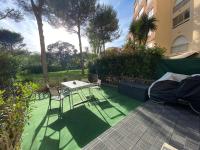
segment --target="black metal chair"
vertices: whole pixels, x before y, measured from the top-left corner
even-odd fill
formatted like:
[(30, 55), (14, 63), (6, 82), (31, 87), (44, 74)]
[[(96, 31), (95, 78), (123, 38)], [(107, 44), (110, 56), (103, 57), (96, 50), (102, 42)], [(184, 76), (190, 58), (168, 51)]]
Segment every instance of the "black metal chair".
[(97, 74), (93, 74), (91, 78), (90, 76), (91, 79), (89, 80), (91, 84), (92, 82), (93, 86), (90, 87), (90, 89), (94, 89), (101, 90), (100, 85), (101, 87), (101, 80), (99, 79)]
[(51, 104), (52, 100), (59, 101), (60, 105), (59, 104), (60, 110), (62, 113), (63, 111), (63, 102), (64, 98), (70, 96), (68, 95), (70, 94), (65, 91), (63, 94), (61, 88), (57, 87), (50, 87), (47, 83), (47, 87), (49, 92), (49, 107), (51, 111), (52, 106), (51, 108)]

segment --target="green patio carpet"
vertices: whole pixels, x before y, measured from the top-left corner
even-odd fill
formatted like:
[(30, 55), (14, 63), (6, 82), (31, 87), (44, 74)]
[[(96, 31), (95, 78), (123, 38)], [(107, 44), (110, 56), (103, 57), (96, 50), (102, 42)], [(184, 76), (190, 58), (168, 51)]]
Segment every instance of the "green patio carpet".
[[(125, 117), (130, 111), (134, 109), (141, 104), (141, 102), (127, 97), (119, 94), (115, 88), (109, 88), (105, 87), (102, 92), (98, 91), (93, 91), (95, 98), (92, 103), (87, 103), (84, 105), (80, 105), (71, 110), (70, 110), (69, 106), (69, 102), (68, 98), (65, 98), (64, 103), (64, 111), (61, 118), (58, 117), (59, 112), (58, 107), (60, 102), (52, 101), (52, 111), (48, 110), (48, 98), (37, 100), (32, 104), (32, 108), (31, 117), (26, 126), (23, 134), (22, 141), (22, 150), (55, 150), (59, 149), (68, 150), (74, 150), (79, 149), (83, 147), (102, 133), (109, 128), (117, 123)], [(81, 101), (77, 94), (74, 98), (74, 103), (81, 102)], [(84, 94), (87, 95), (88, 94), (88, 90), (84, 90)]]

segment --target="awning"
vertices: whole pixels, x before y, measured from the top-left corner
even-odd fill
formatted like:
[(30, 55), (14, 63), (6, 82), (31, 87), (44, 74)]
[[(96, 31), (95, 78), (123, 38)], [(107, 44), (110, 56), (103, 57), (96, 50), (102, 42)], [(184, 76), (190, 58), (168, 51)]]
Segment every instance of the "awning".
[(199, 54), (199, 51), (187, 51), (189, 52), (185, 52), (175, 56), (171, 56), (170, 59), (180, 59), (189, 57), (193, 55)]

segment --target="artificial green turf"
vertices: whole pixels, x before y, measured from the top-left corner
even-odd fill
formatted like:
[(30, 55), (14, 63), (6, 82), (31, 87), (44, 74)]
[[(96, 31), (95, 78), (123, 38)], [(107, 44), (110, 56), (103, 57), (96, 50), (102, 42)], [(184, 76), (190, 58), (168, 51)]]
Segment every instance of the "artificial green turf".
[[(31, 118), (25, 128), (22, 139), (22, 150), (30, 150), (28, 149), (36, 150), (55, 150), (59, 149), (74, 150), (79, 149), (83, 147), (102, 133), (109, 128), (117, 123), (125, 117), (130, 111), (134, 109), (142, 103), (122, 95), (117, 92), (117, 89), (113, 88), (104, 87), (102, 92), (93, 90), (93, 95), (94, 93), (96, 99), (93, 102), (78, 106), (71, 110), (69, 108), (69, 103), (68, 98), (65, 98), (64, 103), (64, 111), (61, 118), (58, 117), (59, 112), (58, 108), (59, 104), (58, 102), (52, 102), (53, 109), (48, 111), (48, 98), (42, 100), (38, 100), (32, 105), (33, 109)], [(80, 98), (76, 95), (74, 98), (74, 103), (81, 102)], [(88, 90), (85, 90), (83, 94), (88, 95)]]

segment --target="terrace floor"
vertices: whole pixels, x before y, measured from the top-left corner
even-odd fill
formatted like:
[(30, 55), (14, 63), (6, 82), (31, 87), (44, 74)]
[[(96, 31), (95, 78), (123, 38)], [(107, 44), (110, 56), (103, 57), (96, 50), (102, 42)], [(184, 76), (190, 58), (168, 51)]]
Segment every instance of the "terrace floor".
[(150, 101), (148, 101), (143, 105), (137, 108), (136, 111), (131, 112), (128, 116), (119, 123), (112, 127), (102, 134), (97, 138), (84, 147), (85, 150), (113, 150), (117, 149), (122, 150), (128, 149), (139, 150), (160, 150), (163, 144), (167, 143), (180, 150), (200, 150), (200, 117), (192, 112), (189, 108), (185, 106), (174, 105), (166, 105), (156, 104)]
[[(129, 98), (118, 93), (117, 89), (113, 88), (109, 88), (105, 87), (102, 92), (99, 91), (93, 92), (95, 96), (98, 100), (96, 103), (90, 103), (83, 105), (78, 106), (71, 110), (70, 111), (68, 98), (65, 98), (64, 103), (64, 111), (61, 118), (58, 117), (58, 110), (59, 102), (52, 102), (52, 109), (50, 112), (48, 109), (49, 102), (48, 97), (39, 99), (38, 97), (32, 105), (32, 109), (31, 116), (25, 128), (22, 138), (22, 150), (55, 150), (60, 149), (73, 150), (80, 149), (96, 138), (105, 131), (115, 125), (128, 115), (132, 111), (136, 109), (142, 102)], [(74, 98), (74, 103), (80, 102), (80, 98), (76, 95)], [(87, 95), (88, 89), (83, 92)]]

